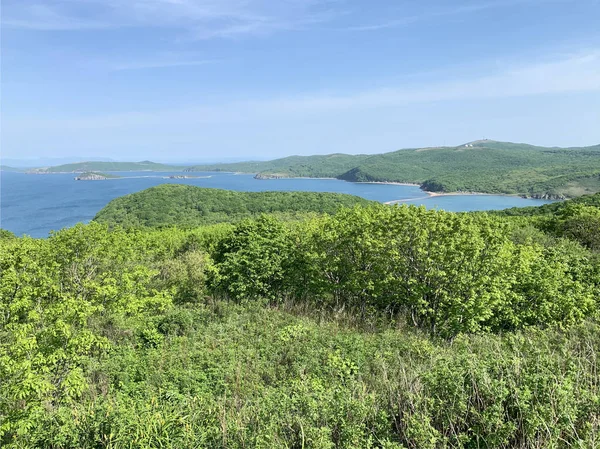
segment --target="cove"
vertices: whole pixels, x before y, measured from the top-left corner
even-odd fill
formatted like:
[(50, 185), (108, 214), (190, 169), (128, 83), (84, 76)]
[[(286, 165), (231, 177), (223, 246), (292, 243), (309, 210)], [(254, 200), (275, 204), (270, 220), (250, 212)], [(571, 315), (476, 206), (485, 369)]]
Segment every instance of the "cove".
[(38, 175), (8, 172), (0, 172), (0, 227), (21, 236), (47, 237), (50, 231), (72, 226), (80, 222), (87, 223), (112, 199), (164, 183), (173, 183), (242, 191), (305, 191), (345, 193), (384, 203), (396, 201), (456, 212), (542, 205), (550, 201), (498, 195), (459, 195), (429, 196), (417, 186), (389, 184), (352, 183), (334, 179), (317, 179), (303, 178), (258, 180), (249, 174), (220, 173), (216, 172), (186, 173), (197, 178), (172, 179), (168, 176), (181, 175), (181, 172), (123, 172), (113, 173), (123, 178), (98, 181), (74, 181), (74, 173)]

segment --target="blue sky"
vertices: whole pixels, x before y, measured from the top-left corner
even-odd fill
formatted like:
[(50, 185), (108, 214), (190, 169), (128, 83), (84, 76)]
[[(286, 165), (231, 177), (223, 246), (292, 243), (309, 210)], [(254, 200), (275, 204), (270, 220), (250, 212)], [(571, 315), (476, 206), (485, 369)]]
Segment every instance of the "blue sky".
[(600, 144), (600, 0), (361, 0), (2, 0), (2, 114), (1, 149), (3, 158), (67, 157), (105, 157), (121, 160), (195, 161), (234, 158), (273, 158), (292, 154), (375, 153), (410, 147), (459, 144), (482, 137), (543, 145), (572, 146)]

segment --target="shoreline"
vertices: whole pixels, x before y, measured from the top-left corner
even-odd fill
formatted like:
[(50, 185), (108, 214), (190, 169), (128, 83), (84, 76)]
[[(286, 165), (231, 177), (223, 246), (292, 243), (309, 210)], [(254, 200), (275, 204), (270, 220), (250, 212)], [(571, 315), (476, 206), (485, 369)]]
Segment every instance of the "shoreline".
[(385, 204), (392, 204), (423, 199), (428, 199), (433, 197), (442, 196), (500, 196), (530, 200), (559, 201), (564, 201), (561, 199), (551, 199), (537, 198), (528, 196), (524, 196), (520, 194), (495, 193), (475, 192), (433, 192), (424, 190), (421, 188), (421, 184), (404, 182), (382, 181), (348, 181), (337, 178), (325, 177), (285, 177), (283, 178), (271, 178), (261, 179), (259, 180), (280, 179), (310, 179), (333, 180), (337, 180), (357, 184), (369, 184), (390, 185), (407, 186), (418, 187), (427, 195), (426, 197), (410, 198), (394, 200), (382, 203)]
[(420, 199), (425, 199), (438, 196), (465, 196), (469, 195), (478, 196), (497, 196), (516, 197), (526, 199), (540, 199), (517, 194), (495, 193), (473, 192), (435, 192), (427, 191), (421, 188), (421, 184), (402, 182), (362, 181), (364, 182), (353, 182), (357, 184), (372, 184), (391, 185), (412, 186), (419, 187), (424, 193), (428, 195), (427, 197), (415, 198), (409, 199), (393, 200), (384, 204), (391, 204), (395, 202), (408, 201)]
[[(431, 192), (423, 190), (422, 191), (428, 195), (423, 197), (413, 198), (401, 199), (384, 202), (385, 205), (390, 205), (412, 201), (430, 199), (435, 197), (456, 196), (501, 196), (515, 198), (521, 198), (526, 200), (530, 200), (539, 199), (539, 198), (524, 197), (517, 194), (511, 194), (472, 192)], [(559, 200), (549, 200), (552, 201), (561, 201)]]
[[(427, 196), (412, 198), (405, 198), (388, 201), (382, 204), (393, 204), (444, 196), (501, 196), (531, 200), (562, 201), (562, 199), (551, 199), (539, 198), (518, 194), (474, 192), (432, 192), (421, 189), (421, 184), (406, 182), (384, 181), (349, 181), (333, 177), (288, 176), (283, 177), (263, 178), (253, 178), (260, 181), (289, 179), (320, 180), (335, 180), (347, 182), (355, 184), (369, 184), (390, 185), (419, 187)], [(162, 173), (154, 170), (124, 170), (119, 173), (144, 172), (149, 173), (148, 175), (132, 176), (119, 176), (115, 178), (108, 178), (105, 180), (112, 179), (154, 178), (173, 179), (197, 179), (210, 178), (215, 175), (193, 176), (180, 175), (168, 176), (150, 173)], [(208, 172), (237, 175), (252, 175), (256, 176), (258, 173), (247, 172), (217, 171)], [(24, 174), (77, 174), (77, 172), (20, 172)], [(186, 173), (186, 171), (181, 171), (177, 170), (170, 173)], [(187, 171), (187, 173), (197, 173), (199, 172)]]

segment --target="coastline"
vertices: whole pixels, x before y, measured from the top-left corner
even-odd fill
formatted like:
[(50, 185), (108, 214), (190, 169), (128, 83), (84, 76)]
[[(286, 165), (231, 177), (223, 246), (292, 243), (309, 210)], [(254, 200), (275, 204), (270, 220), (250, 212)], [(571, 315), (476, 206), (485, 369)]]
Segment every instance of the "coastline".
[(530, 199), (536, 199), (529, 197), (524, 197), (520, 195), (515, 194), (511, 194), (472, 192), (436, 192), (422, 191), (428, 195), (424, 197), (413, 198), (394, 200), (388, 201), (383, 204), (390, 205), (412, 201), (419, 200), (429, 199), (434, 197), (455, 196), (500, 196), (517, 198)]
[[(496, 193), (474, 192), (432, 192), (421, 189), (421, 184), (404, 182), (382, 181), (351, 181), (341, 180), (346, 182), (357, 184), (369, 184), (392, 185), (418, 187), (428, 196), (424, 197), (412, 198), (393, 200), (383, 203), (386, 204), (392, 204), (423, 199), (427, 199), (432, 197), (443, 196), (501, 196), (528, 199), (543, 199), (518, 194)], [(339, 180), (339, 178), (325, 177), (286, 177), (284, 178), (264, 178), (259, 180), (278, 179), (310, 179), (333, 180)], [(563, 201), (559, 199), (552, 199), (551, 201)]]
[[(535, 199), (535, 198), (524, 196), (517, 194), (495, 193), (473, 192), (433, 192), (420, 189), (429, 196), (425, 197), (408, 199), (393, 200), (384, 204), (392, 204), (396, 202), (410, 201), (418, 199), (425, 199), (430, 197), (443, 196), (466, 196), (470, 195), (483, 196), (495, 196), (518, 197), (526, 199)], [(421, 187), (421, 184), (404, 182), (399, 182), (366, 181), (362, 182), (354, 182), (358, 184), (374, 184), (393, 185), (410, 186)]]

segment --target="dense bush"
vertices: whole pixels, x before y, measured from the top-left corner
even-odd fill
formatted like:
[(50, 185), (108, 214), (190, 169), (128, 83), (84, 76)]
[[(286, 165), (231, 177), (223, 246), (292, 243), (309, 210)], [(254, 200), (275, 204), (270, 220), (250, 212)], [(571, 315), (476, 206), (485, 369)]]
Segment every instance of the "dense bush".
[(579, 209), (534, 221), (481, 214), (454, 214), (411, 207), (379, 207), (344, 209), (335, 215), (290, 222), (268, 217), (195, 229), (111, 229), (96, 223), (65, 229), (47, 239), (0, 238), (0, 446), (10, 448), (242, 448), (246, 447), (381, 448), (586, 448), (600, 445), (598, 361), (600, 333), (597, 322), (600, 263), (568, 221), (594, 215), (593, 209)]
[(577, 241), (594, 252), (600, 252), (600, 194), (585, 196), (565, 202), (548, 204), (538, 208), (514, 208), (496, 212), (497, 215), (523, 218), (527, 216), (532, 224), (549, 235), (566, 238)]
[(297, 226), (292, 230), (273, 219), (242, 223), (218, 247), (215, 254), (216, 270), (222, 274), (221, 285), (235, 299), (267, 297), (273, 299), (288, 297), (335, 309), (348, 307), (361, 312), (376, 310), (403, 317), (406, 321), (435, 335), (451, 337), (463, 332), (512, 330), (527, 325), (569, 324), (578, 322), (595, 312), (597, 291), (591, 255), (581, 248), (571, 250), (572, 245), (558, 241), (547, 247), (533, 242), (514, 244), (509, 224), (486, 214), (456, 214), (404, 206), (398, 207), (375, 206), (342, 211), (333, 217), (316, 219)]

